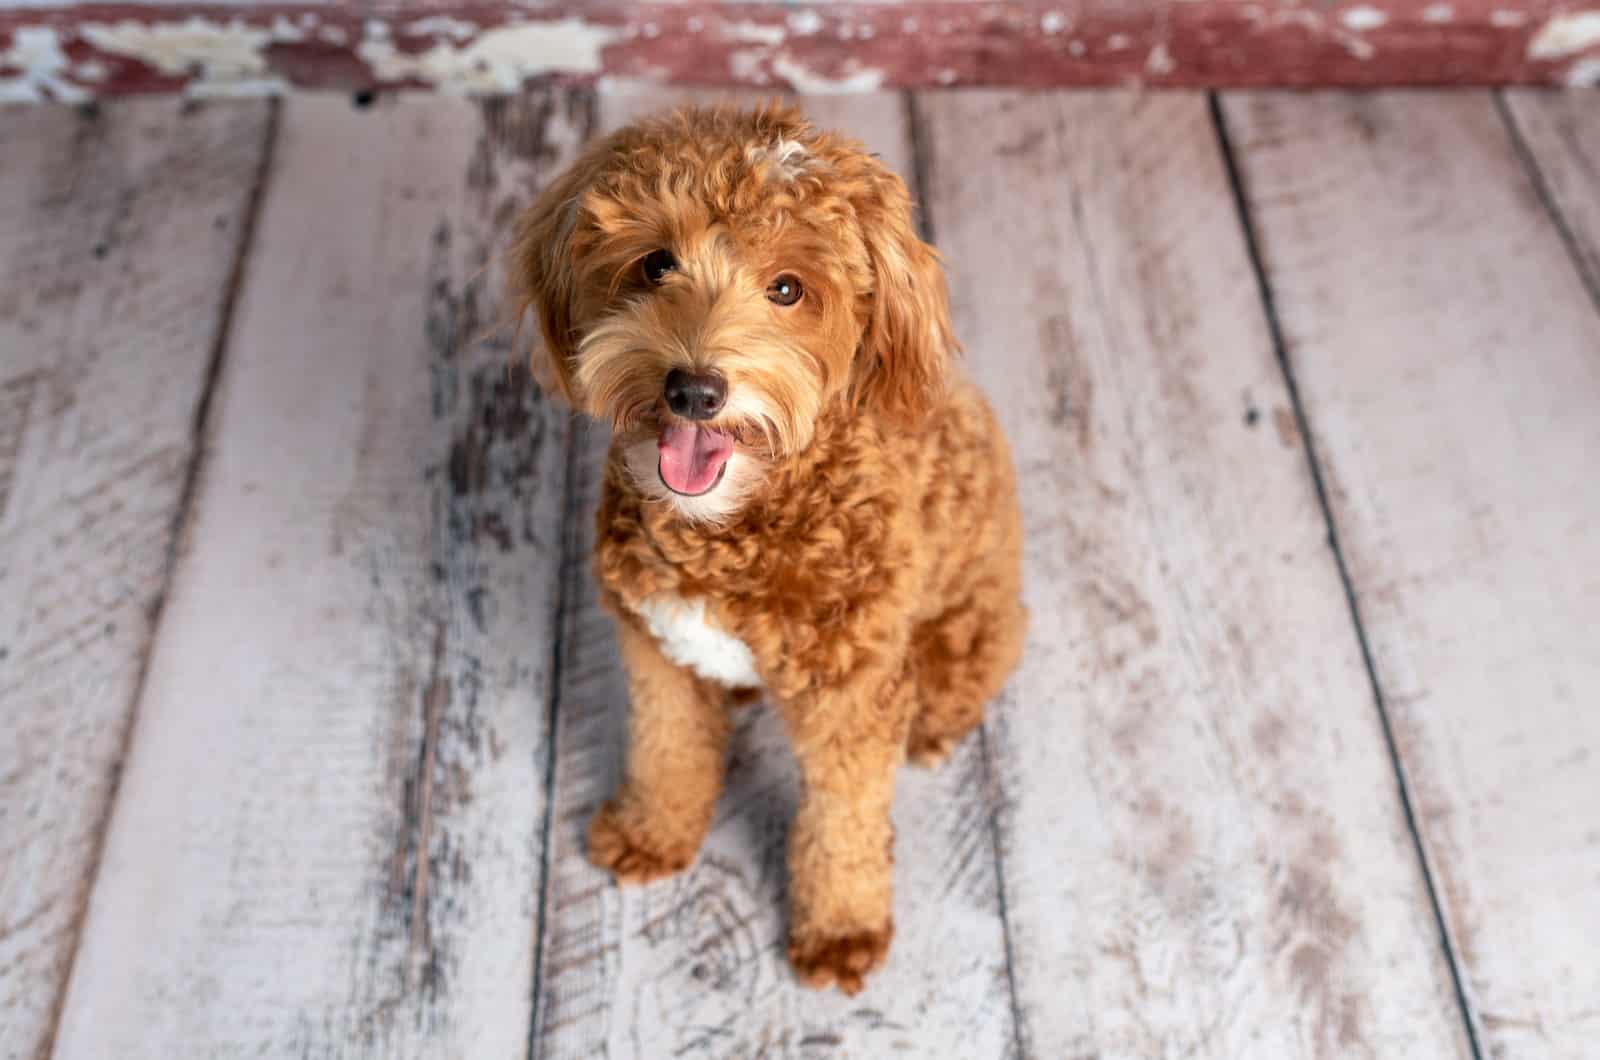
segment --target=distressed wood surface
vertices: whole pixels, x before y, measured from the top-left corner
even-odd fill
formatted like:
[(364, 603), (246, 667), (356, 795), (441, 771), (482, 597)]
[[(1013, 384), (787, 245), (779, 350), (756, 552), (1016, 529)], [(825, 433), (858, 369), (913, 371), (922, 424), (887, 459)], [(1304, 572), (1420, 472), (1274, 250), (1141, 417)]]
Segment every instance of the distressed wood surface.
[(1592, 941), (1600, 935), (1600, 806), (1596, 801), (1600, 725), (1600, 656), (1595, 632), (1600, 593), (1600, 319), (1489, 95), (1425, 94), (1366, 97), (1269, 95), (1229, 99), (1228, 108), (1278, 307), (1388, 711), (1487, 1057), (1592, 1058), (1600, 1025), (1600, 968)]
[(64, 1011), (57, 1058), (302, 1056), (503, 1057), (522, 1055), (528, 1036), (541, 869), (546, 740), (568, 434), (565, 417), (508, 368), (508, 344), (474, 341), (496, 314), (498, 246), (510, 217), (586, 133), (585, 99), (540, 93), (484, 111), (465, 100), (420, 100), (357, 111), (345, 98), (299, 98), (285, 104), (262, 214), (218, 388), (207, 456), (140, 708), (140, 716)]
[(193, 110), (171, 100), (110, 105), (89, 116), (63, 108), (0, 108), (0, 728), (0, 1054), (23, 1059), (45, 1055), (67, 974), (159, 602), (187, 475), (197, 448), (193, 430), (268, 132), (267, 104), (220, 105)]
[[(620, 775), (627, 696), (609, 620), (598, 608), (588, 567), (597, 468), (606, 443), (603, 431), (589, 426), (577, 451), (568, 612), (557, 714), (552, 848), (536, 1054), (545, 1057), (628, 1057), (1007, 1056), (1014, 1041), (984, 772), (976, 741), (969, 741), (939, 773), (903, 770), (896, 799), (896, 936), (888, 963), (854, 999), (801, 988), (785, 963), (785, 839), (799, 795), (798, 778), (778, 719), (764, 706), (745, 711), (734, 738), (728, 780), (709, 836), (696, 863), (679, 877), (646, 887), (619, 889), (584, 859), (584, 837), (588, 819)], [(848, 101), (802, 100), (816, 122), (856, 134), (908, 179), (914, 171), (904, 99), (876, 94)], [(603, 97), (603, 124), (615, 125), (670, 98), (654, 95)]]
[(990, 724), (991, 769), (1003, 788), (1000, 853), (1024, 1043), (1034, 1057), (1447, 1057), (1468, 1055), (1449, 976), (1296, 424), (1262, 312), (1206, 102), (1199, 96), (977, 94), (924, 97), (932, 177), (928, 208), (952, 273), (954, 308), (973, 371), (1003, 412), (1022, 478), (1031, 631), (1022, 669)]
[(161, 91), (278, 93), (293, 88), (424, 88), (457, 92), (514, 92), (530, 81), (623, 78), (655, 83), (780, 88), (804, 92), (863, 92), (894, 87), (1146, 85), (1164, 87), (1470, 84), (1594, 84), (1600, 77), (1594, 0), (1339, 0), (1311, 5), (1294, 0), (891, 0), (681, 0), (643, 4), (604, 0), (558, 0), (513, 6), (470, 0), (92, 0), (8, 0), (0, 5), (0, 99), (83, 99), (102, 94)]
[(1595, 94), (1579, 92), (1555, 93), (1520, 90), (1507, 92), (1504, 100), (1543, 186), (1557, 212), (1570, 248), (1579, 261), (1591, 295), (1600, 307), (1600, 100)]

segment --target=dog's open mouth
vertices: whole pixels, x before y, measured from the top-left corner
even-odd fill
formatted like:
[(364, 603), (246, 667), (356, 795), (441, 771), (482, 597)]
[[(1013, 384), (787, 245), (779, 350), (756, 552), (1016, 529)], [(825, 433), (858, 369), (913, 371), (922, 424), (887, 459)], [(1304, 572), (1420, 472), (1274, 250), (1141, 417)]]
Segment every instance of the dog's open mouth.
[(696, 496), (708, 493), (719, 483), (734, 449), (734, 438), (728, 433), (691, 424), (676, 422), (663, 426), (658, 441), (660, 478), (669, 489), (681, 495)]

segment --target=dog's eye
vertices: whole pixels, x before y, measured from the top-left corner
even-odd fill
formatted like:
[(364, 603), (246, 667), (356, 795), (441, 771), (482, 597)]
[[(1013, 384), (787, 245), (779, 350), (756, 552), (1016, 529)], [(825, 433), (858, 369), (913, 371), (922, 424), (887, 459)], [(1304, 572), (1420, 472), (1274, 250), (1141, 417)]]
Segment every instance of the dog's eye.
[(652, 284), (660, 284), (668, 273), (677, 270), (677, 262), (671, 251), (664, 249), (659, 249), (649, 253), (642, 261), (642, 272), (646, 280)]
[(774, 279), (769, 285), (766, 291), (766, 295), (769, 301), (781, 306), (792, 306), (802, 298), (804, 292), (800, 280), (792, 274), (782, 274)]

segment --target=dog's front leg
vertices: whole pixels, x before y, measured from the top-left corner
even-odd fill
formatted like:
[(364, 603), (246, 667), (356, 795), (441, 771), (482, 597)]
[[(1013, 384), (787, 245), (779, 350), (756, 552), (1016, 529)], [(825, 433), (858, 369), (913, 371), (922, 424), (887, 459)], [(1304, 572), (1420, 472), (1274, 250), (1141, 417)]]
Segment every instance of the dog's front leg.
[(588, 852), (591, 862), (610, 871), (620, 883), (644, 883), (686, 868), (697, 853), (710, 822), (723, 779), (725, 752), (730, 726), (725, 693), (664, 657), (654, 638), (630, 621), (622, 621), (618, 633), (630, 691), (628, 745), (623, 783), (591, 821)]
[(900, 677), (872, 682), (853, 682), (850, 688), (829, 691), (783, 709), (805, 786), (789, 845), (790, 962), (804, 983), (819, 989), (835, 982), (847, 995), (860, 991), (865, 976), (884, 962), (892, 935), (892, 826), (890, 818), (894, 779), (911, 715), (910, 682)]

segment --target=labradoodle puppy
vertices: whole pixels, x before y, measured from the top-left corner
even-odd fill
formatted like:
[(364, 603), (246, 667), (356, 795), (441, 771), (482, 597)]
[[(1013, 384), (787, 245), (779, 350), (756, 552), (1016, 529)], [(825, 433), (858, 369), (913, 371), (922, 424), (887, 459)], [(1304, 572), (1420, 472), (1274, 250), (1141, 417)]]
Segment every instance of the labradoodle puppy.
[(697, 854), (719, 794), (732, 704), (761, 693), (782, 715), (805, 785), (789, 844), (790, 962), (805, 983), (855, 992), (886, 956), (892, 933), (892, 788), (900, 762), (937, 763), (975, 726), (1019, 659), (1026, 621), (1020, 598), (1020, 520), (1009, 448), (986, 401), (958, 372), (940, 261), (915, 233), (905, 184), (855, 142), (810, 126), (796, 110), (775, 106), (753, 111), (690, 109), (627, 127), (595, 144), (523, 217), (513, 264), (520, 310), (536, 310), (546, 342), (535, 366), (573, 405), (612, 428), (594, 562), (604, 601), (615, 616), (632, 699), (624, 780), (590, 825), (589, 857), (624, 883), (648, 881), (685, 868)]

